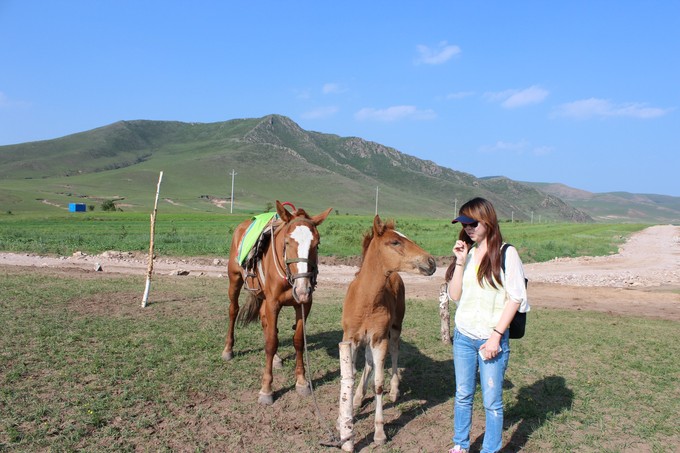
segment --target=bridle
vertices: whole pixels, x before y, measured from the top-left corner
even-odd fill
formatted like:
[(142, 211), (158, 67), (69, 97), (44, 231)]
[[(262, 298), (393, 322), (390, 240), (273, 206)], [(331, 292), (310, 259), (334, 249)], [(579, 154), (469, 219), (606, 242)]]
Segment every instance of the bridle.
[[(294, 287), (295, 280), (302, 278), (310, 278), (312, 292), (315, 288), (317, 283), (318, 269), (316, 260), (311, 260), (309, 257), (305, 258), (300, 257), (296, 258), (287, 258), (286, 240), (283, 241), (283, 266), (281, 263), (276, 251), (275, 240), (275, 230), (272, 222), (270, 225), (271, 237), (271, 247), (275, 265), (278, 274), (282, 279), (286, 280), (291, 287)], [(308, 267), (308, 271), (295, 273), (291, 271), (290, 265), (296, 263), (306, 263)], [(303, 222), (308, 224), (310, 228), (315, 229), (314, 223), (309, 219), (301, 217), (294, 219), (287, 223), (288, 226), (298, 222)], [(294, 298), (298, 301), (298, 295), (293, 291)]]

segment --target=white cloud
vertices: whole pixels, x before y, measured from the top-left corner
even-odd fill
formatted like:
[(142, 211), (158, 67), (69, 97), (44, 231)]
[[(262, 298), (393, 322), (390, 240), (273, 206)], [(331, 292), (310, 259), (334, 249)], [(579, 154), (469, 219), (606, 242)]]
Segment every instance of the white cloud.
[(345, 91), (346, 91), (340, 84), (334, 83), (325, 83), (322, 88), (323, 95), (324, 94), (334, 94), (341, 93)]
[(673, 109), (667, 109), (651, 107), (641, 103), (629, 103), (615, 104), (607, 100), (594, 98), (590, 98), (560, 105), (555, 109), (554, 116), (566, 117), (580, 119), (586, 119), (594, 117), (628, 117), (642, 119), (656, 118), (665, 115)]
[(499, 102), (502, 107), (510, 109), (543, 102), (549, 94), (549, 92), (539, 86), (535, 85), (528, 88), (522, 89), (513, 89), (500, 92), (495, 92), (485, 93), (484, 97), (491, 102)]
[(401, 106), (394, 106), (384, 109), (364, 108), (355, 113), (355, 118), (360, 121), (369, 120), (387, 122), (391, 122), (404, 119), (423, 120), (428, 120), (436, 118), (436, 113), (432, 110), (428, 109), (424, 110), (420, 110), (413, 106), (403, 105)]
[(513, 94), (500, 105), (506, 108), (512, 108), (521, 107), (525, 105), (541, 103), (549, 95), (548, 91), (537, 86), (532, 86), (532, 87), (519, 91)]
[(418, 45), (417, 49), (419, 56), (414, 63), (418, 64), (423, 64), (436, 65), (444, 63), (462, 51), (457, 45), (449, 45), (445, 40), (439, 43), (438, 47), (433, 49), (425, 45)]
[(307, 119), (318, 119), (330, 117), (339, 111), (338, 107), (334, 106), (328, 106), (326, 107), (320, 107), (306, 112), (301, 115), (302, 118)]

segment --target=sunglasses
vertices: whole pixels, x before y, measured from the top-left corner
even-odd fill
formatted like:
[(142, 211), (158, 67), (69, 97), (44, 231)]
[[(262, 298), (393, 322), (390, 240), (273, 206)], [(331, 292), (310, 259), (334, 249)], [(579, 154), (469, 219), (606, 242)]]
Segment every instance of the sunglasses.
[(478, 221), (474, 221), (476, 222), (465, 224), (463, 224), (463, 228), (467, 228), (476, 229), (479, 224), (479, 222)]

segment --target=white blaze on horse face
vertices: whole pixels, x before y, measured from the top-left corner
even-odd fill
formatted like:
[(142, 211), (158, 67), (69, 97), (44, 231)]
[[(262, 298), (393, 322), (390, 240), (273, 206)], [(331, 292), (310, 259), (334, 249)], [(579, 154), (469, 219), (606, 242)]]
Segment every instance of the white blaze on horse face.
[[(309, 258), (309, 254), (313, 238), (313, 234), (308, 226), (298, 225), (290, 235), (298, 244), (298, 258)], [(308, 272), (308, 264), (305, 262), (298, 262), (298, 270), (300, 273), (304, 273)]]
[(400, 232), (395, 230), (394, 232), (398, 235), (408, 240), (410, 240), (407, 236)]

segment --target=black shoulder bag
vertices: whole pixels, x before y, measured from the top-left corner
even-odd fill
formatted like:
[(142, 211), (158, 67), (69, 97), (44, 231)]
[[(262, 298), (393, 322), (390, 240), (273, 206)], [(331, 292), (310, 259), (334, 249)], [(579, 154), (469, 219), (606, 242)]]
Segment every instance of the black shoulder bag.
[[(523, 337), (525, 333), (526, 321), (526, 314), (518, 311), (513, 318), (508, 329), (509, 329), (509, 338), (514, 339), (518, 339)], [(505, 255), (507, 248), (512, 244), (504, 243), (501, 248), (501, 268), (505, 274)], [(528, 283), (528, 279), (525, 278), (525, 287)]]

